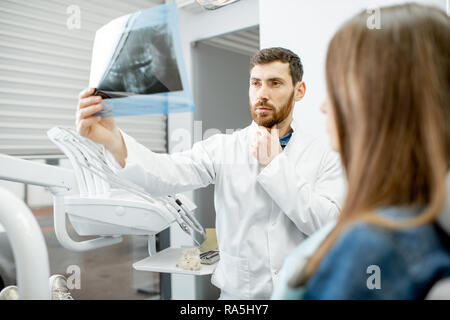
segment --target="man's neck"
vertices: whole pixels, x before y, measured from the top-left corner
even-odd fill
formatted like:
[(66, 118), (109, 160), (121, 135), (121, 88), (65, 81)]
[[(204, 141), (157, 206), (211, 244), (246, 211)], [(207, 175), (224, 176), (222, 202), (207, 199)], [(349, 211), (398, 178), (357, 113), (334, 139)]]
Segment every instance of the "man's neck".
[(280, 138), (284, 137), (287, 134), (292, 130), (291, 125), (292, 121), (292, 117), (288, 117), (280, 123), (277, 125), (279, 131), (278, 133)]

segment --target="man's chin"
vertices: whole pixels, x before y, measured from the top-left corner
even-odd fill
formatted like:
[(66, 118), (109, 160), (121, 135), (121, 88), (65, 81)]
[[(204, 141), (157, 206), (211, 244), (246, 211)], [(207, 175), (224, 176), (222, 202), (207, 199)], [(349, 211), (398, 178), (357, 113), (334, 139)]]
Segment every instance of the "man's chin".
[(272, 119), (262, 119), (259, 117), (255, 118), (254, 119), (255, 123), (259, 125), (267, 128), (271, 128), (278, 123), (276, 120)]

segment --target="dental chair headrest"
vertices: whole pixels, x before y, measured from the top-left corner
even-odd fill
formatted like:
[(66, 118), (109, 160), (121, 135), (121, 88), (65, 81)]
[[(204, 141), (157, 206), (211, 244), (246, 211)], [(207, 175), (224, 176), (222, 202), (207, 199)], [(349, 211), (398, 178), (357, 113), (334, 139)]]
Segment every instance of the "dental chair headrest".
[(441, 214), (439, 215), (438, 220), (439, 225), (450, 235), (450, 172), (447, 176), (447, 193), (446, 202), (444, 206), (444, 208)]

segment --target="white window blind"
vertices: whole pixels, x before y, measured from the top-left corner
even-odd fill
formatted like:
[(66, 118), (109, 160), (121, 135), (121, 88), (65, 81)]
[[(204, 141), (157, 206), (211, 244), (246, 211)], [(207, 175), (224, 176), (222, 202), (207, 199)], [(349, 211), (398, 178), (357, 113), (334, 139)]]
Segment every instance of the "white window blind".
[[(75, 127), (75, 115), (79, 92), (88, 86), (91, 54), (95, 31), (114, 18), (163, 3), (163, 0), (134, 0), (130, 1), (110, 0), (0, 0), (0, 153), (15, 155), (56, 155), (61, 153), (46, 136), (47, 130), (56, 125)], [(116, 118), (119, 127), (134, 137), (142, 144), (157, 152), (166, 152), (167, 130), (167, 115), (151, 115), (147, 116)], [(69, 28), (67, 22), (73, 14), (67, 11), (70, 6), (77, 6), (80, 10), (80, 28)]]

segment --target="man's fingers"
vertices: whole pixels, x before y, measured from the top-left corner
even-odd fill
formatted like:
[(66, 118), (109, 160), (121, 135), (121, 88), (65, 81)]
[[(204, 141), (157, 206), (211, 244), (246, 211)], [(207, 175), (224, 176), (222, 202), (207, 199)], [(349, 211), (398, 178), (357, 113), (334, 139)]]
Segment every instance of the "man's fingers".
[(270, 133), (273, 139), (279, 140), (279, 132), (278, 127), (279, 126), (275, 125), (271, 128)]
[(92, 125), (100, 121), (102, 117), (98, 116), (97, 117), (93, 117), (85, 119), (82, 120), (77, 123), (77, 129), (78, 133), (82, 136), (86, 136), (88, 135)]
[(96, 88), (87, 88), (83, 90), (79, 93), (79, 99), (83, 99), (87, 97), (88, 97), (94, 93), (95, 89)]
[(256, 158), (261, 165), (266, 166), (279, 154), (278, 149), (281, 153), (282, 149), (279, 140), (279, 134), (277, 125), (273, 125), (270, 129), (260, 126), (256, 133), (250, 146), (250, 151), (252, 155)]
[(92, 96), (82, 99), (79, 100), (78, 109), (82, 109), (92, 105), (100, 103), (102, 100), (103, 99), (99, 96)]
[(267, 136), (259, 136), (257, 140), (257, 145), (258, 159), (263, 159), (267, 157), (269, 153), (268, 150), (269, 145)]
[(268, 135), (269, 132), (267, 128), (262, 126), (259, 126), (259, 130), (256, 132), (259, 132), (260, 135), (264, 136)]
[(87, 118), (100, 111), (101, 109), (102, 111), (102, 104), (98, 104), (96, 105), (91, 106), (78, 110), (77, 113), (77, 121), (79, 121)]
[(252, 145), (253, 146), (250, 146), (249, 150), (251, 155), (257, 159), (258, 159), (257, 150), (257, 148), (256, 147)]

